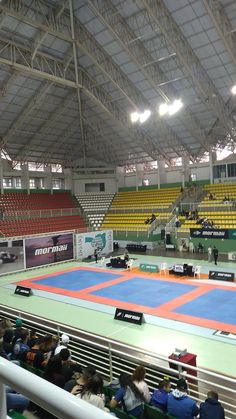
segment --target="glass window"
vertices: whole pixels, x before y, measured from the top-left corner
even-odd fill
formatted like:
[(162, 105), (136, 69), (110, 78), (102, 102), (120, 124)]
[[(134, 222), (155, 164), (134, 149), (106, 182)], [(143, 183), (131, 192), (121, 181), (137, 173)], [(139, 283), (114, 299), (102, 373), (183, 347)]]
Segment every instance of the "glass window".
[(61, 189), (62, 185), (62, 183), (61, 179), (53, 179), (52, 182), (52, 189)]
[(233, 164), (228, 164), (228, 177), (236, 177), (236, 163), (231, 163)]
[(12, 186), (12, 178), (3, 178), (3, 187), (6, 188), (11, 188)]
[(16, 161), (12, 161), (12, 168), (15, 170), (22, 170), (21, 163)]
[(28, 162), (28, 170), (31, 171), (37, 171), (41, 172), (44, 171), (44, 164), (33, 162)]
[(191, 176), (190, 174), (191, 181), (195, 182), (197, 179), (197, 175), (195, 173), (191, 173)]
[(213, 166), (213, 174), (214, 178), (225, 178), (226, 176), (226, 165), (224, 164), (225, 165), (221, 165)]
[(60, 164), (51, 164), (51, 172), (60, 173), (62, 173), (62, 165)]
[(21, 188), (21, 179), (22, 178), (18, 177), (16, 178), (15, 179), (15, 187), (17, 188)]
[(34, 178), (30, 178), (29, 181), (29, 185), (30, 189), (34, 189), (36, 186), (35, 179)]
[(43, 178), (39, 178), (39, 187), (42, 189), (46, 188), (45, 187), (45, 179)]

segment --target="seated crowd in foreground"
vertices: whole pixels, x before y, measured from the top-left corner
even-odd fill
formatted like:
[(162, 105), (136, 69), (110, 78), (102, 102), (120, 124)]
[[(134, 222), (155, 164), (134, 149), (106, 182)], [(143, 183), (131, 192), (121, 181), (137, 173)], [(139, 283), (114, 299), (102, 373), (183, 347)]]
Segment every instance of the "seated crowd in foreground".
[[(24, 363), (30, 366), (41, 370), (44, 379), (87, 402), (115, 416), (114, 410), (118, 407), (137, 418), (145, 419), (144, 403), (149, 404), (163, 413), (168, 413), (177, 419), (190, 419), (196, 417), (203, 419), (224, 419), (224, 410), (218, 399), (218, 393), (209, 390), (206, 401), (198, 405), (188, 394), (187, 382), (182, 378), (177, 381), (176, 389), (171, 390), (171, 384), (168, 377), (164, 377), (159, 383), (158, 389), (151, 393), (145, 380), (146, 371), (143, 366), (137, 366), (132, 375), (123, 372), (117, 380), (113, 380), (108, 387), (112, 390), (113, 398), (105, 397), (103, 377), (93, 366), (82, 367), (72, 359), (71, 353), (67, 346), (70, 340), (68, 336), (63, 334), (59, 343), (59, 336), (46, 335), (39, 338), (34, 331), (22, 327), (22, 319), (17, 319), (14, 329), (10, 321), (4, 319), (0, 323), (0, 356), (18, 364)], [(8, 387), (6, 391), (7, 411), (15, 410), (21, 413), (29, 407), (30, 402), (27, 398)], [(42, 418), (49, 419), (53, 416), (39, 408), (36, 413)]]

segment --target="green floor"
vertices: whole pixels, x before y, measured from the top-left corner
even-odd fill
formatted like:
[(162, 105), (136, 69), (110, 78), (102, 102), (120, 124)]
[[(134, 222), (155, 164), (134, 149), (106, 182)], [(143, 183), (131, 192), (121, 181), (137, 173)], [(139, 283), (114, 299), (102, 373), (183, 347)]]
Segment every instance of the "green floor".
[[(170, 355), (176, 347), (181, 348), (187, 348), (188, 352), (197, 354), (197, 362), (198, 366), (220, 372), (231, 376), (236, 377), (236, 365), (234, 361), (236, 348), (233, 342), (213, 339), (207, 336), (211, 331), (202, 329), (202, 335), (194, 326), (183, 324), (183, 331), (176, 329), (174, 320), (173, 322), (166, 321), (166, 325), (162, 326), (158, 326), (145, 323), (141, 326), (131, 325), (114, 320), (112, 315), (96, 311), (96, 318), (94, 310), (84, 308), (40, 297), (34, 295), (28, 298), (20, 296), (14, 295), (13, 290), (3, 287), (4, 285), (21, 280), (69, 268), (75, 266), (95, 266), (94, 264), (90, 264), (72, 262), (50, 267), (33, 270), (27, 272), (3, 276), (0, 277), (1, 290), (0, 295), (0, 303), (21, 310), (81, 329), (126, 343), (144, 349), (166, 356)], [(133, 255), (136, 257), (135, 264), (142, 262), (157, 263), (160, 258), (152, 256)], [(236, 264), (223, 262), (218, 265), (221, 268), (235, 271)], [(202, 263), (203, 268), (208, 269), (208, 263)], [(165, 260), (170, 264), (173, 260), (169, 258)]]

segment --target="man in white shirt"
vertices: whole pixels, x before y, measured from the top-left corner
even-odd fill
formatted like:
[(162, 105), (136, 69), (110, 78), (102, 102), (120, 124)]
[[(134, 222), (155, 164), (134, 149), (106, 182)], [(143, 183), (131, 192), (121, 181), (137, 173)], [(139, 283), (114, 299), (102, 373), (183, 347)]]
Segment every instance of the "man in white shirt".
[[(61, 343), (60, 345), (56, 347), (54, 354), (54, 355), (58, 355), (62, 349), (67, 348), (68, 344), (70, 340), (68, 336), (64, 334), (61, 337)], [(71, 359), (71, 354), (70, 357)]]
[(210, 245), (208, 248), (208, 262), (212, 262), (212, 255), (213, 251), (212, 253), (212, 248)]

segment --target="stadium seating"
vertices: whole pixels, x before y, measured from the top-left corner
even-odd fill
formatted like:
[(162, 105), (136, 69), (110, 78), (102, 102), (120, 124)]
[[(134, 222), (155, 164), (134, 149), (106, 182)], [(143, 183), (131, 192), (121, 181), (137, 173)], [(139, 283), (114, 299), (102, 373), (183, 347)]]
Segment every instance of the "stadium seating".
[(180, 193), (179, 188), (169, 188), (165, 189), (150, 189), (138, 191), (118, 192), (114, 198), (112, 204), (103, 221), (102, 228), (112, 229), (116, 231), (135, 231), (146, 232), (149, 230), (150, 224), (145, 224), (146, 220), (151, 217), (152, 212), (155, 213), (156, 218), (161, 219), (166, 222), (169, 218), (171, 214), (172, 205), (175, 203)]
[(112, 203), (112, 209), (126, 208), (127, 209), (137, 208), (138, 209), (144, 208), (151, 210), (157, 209), (168, 210), (178, 197), (180, 193), (179, 188), (169, 188), (165, 189), (152, 189), (137, 191), (119, 192), (116, 194)]
[(104, 219), (105, 215), (109, 208), (111, 204), (114, 197), (114, 193), (105, 193), (102, 192), (98, 193), (93, 193), (75, 194), (75, 197), (85, 213), (88, 219), (90, 225), (96, 229), (100, 228)]
[(66, 216), (43, 218), (28, 219), (16, 220), (6, 220), (0, 222), (0, 231), (3, 236), (9, 237), (25, 235), (30, 235), (58, 231), (70, 230), (85, 229), (86, 227), (85, 223), (82, 217), (78, 215), (73, 216)]
[[(130, 230), (147, 231), (150, 226), (149, 224), (145, 224), (145, 220), (151, 216), (151, 212), (147, 212), (139, 213), (141, 212), (125, 213), (116, 213), (109, 211), (106, 215), (105, 219), (102, 225), (102, 229), (112, 229), (122, 231)], [(164, 213), (155, 213), (156, 217), (161, 216), (164, 220), (164, 218), (168, 219), (171, 213), (166, 212)]]
[[(227, 203), (223, 202), (224, 196), (229, 197), (231, 201), (234, 201), (236, 198), (236, 183), (225, 183), (223, 184), (205, 185), (203, 189), (203, 190), (206, 194), (202, 202), (200, 203), (199, 208), (210, 207), (223, 207), (228, 208), (226, 207), (232, 206), (232, 202)], [(215, 199), (211, 200), (209, 198), (210, 193), (215, 195)]]
[(6, 213), (19, 211), (30, 210), (56, 209), (67, 208), (74, 208), (75, 206), (72, 195), (68, 192), (59, 192), (52, 194), (46, 192), (41, 193), (35, 192), (28, 194), (25, 192), (7, 192), (0, 195), (0, 207), (4, 209)]
[[(199, 212), (199, 217), (202, 218), (207, 218), (212, 221), (213, 221), (214, 225), (214, 228), (228, 229), (232, 228), (236, 228), (236, 212), (235, 210), (233, 211), (205, 211)], [(197, 224), (196, 225), (196, 220), (187, 220), (183, 217), (180, 216), (179, 218), (181, 222), (181, 226), (182, 227), (178, 228), (178, 232), (185, 232), (189, 233), (191, 227), (192, 228), (201, 228), (201, 225)]]

